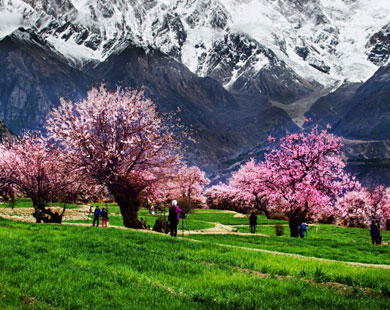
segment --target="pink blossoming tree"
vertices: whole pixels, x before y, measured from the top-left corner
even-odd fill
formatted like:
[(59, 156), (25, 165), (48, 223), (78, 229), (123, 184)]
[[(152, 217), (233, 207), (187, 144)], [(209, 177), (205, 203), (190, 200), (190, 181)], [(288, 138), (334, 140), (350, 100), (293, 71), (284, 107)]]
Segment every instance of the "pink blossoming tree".
[(168, 184), (169, 190), (168, 188), (169, 196), (173, 199), (186, 199), (191, 202), (198, 203), (204, 202), (204, 198), (203, 193), (205, 187), (211, 181), (205, 176), (205, 172), (194, 166), (189, 167), (185, 164), (178, 172), (174, 177)]
[(245, 164), (241, 166), (239, 170), (233, 173), (228, 184), (230, 189), (234, 189), (235, 196), (233, 200), (238, 207), (238, 211), (241, 210), (246, 212), (255, 210), (258, 213), (262, 213), (268, 218), (270, 217), (268, 204), (269, 200), (268, 196), (269, 194), (269, 188), (267, 185), (267, 179), (269, 172), (264, 163), (256, 164), (255, 160), (252, 159)]
[(281, 139), (279, 147), (265, 154), (264, 173), (265, 184), (269, 202), (269, 208), (284, 213), (289, 219), (290, 232), (292, 237), (298, 236), (297, 227), (309, 216), (324, 214), (330, 214), (336, 200), (346, 191), (360, 185), (351, 179), (349, 175), (344, 172), (345, 165), (341, 156), (341, 138), (336, 137), (325, 130), (319, 131), (315, 125), (309, 133), (298, 133), (289, 135)]
[(343, 197), (339, 199), (334, 210), (334, 215), (344, 220), (348, 226), (359, 227), (368, 227), (372, 220), (377, 220), (384, 224), (386, 219), (390, 218), (390, 188), (386, 188), (385, 186), (378, 186), (372, 190), (364, 188), (346, 193)]
[(15, 172), (11, 164), (16, 162), (17, 158), (13, 152), (9, 148), (6, 144), (0, 144), (0, 196), (6, 201), (13, 200), (17, 194), (16, 187), (16, 181), (17, 181)]
[(66, 156), (66, 164), (70, 167), (80, 176), (85, 176), (106, 187), (108, 191), (119, 205), (125, 226), (135, 228), (139, 227), (137, 215), (143, 190), (154, 188), (152, 186), (165, 179), (170, 179), (177, 169), (180, 158), (177, 154), (178, 145), (167, 122), (163, 120), (157, 112), (155, 104), (144, 96), (143, 92), (118, 89), (114, 92), (109, 92), (105, 87), (101, 86), (90, 91), (87, 98), (76, 104), (62, 100), (60, 106), (52, 112), (48, 120), (48, 134), (51, 140), (61, 147)]
[(1, 166), (2, 171), (12, 171), (12, 174), (3, 174), (3, 180), (8, 180), (8, 184), (11, 184), (13, 192), (32, 199), (34, 210), (34, 216), (37, 222), (53, 223), (61, 223), (66, 208), (66, 204), (60, 213), (47, 208), (48, 203), (60, 200), (64, 203), (76, 201), (84, 192), (90, 191), (84, 185), (80, 183), (74, 178), (72, 173), (64, 165), (61, 156), (57, 149), (38, 133), (26, 133), (19, 139), (15, 139), (8, 148), (4, 144), (1, 148), (2, 157)]
[[(315, 126), (310, 133), (298, 133), (289, 135), (281, 139), (278, 147), (265, 154), (265, 161), (257, 164), (252, 160), (241, 167), (239, 171), (233, 174), (226, 189), (221, 186), (219, 191), (211, 192), (214, 197), (220, 195), (226, 202), (227, 191), (235, 192), (236, 197), (231, 200), (236, 201), (239, 208), (242, 203), (260, 211), (267, 215), (271, 212), (283, 213), (289, 220), (290, 232), (292, 237), (298, 237), (298, 226), (310, 216), (331, 215), (336, 200), (345, 192), (359, 186), (344, 170), (345, 165), (340, 155), (341, 140), (325, 130), (320, 131)], [(275, 138), (269, 137), (269, 141), (275, 142)]]
[(238, 193), (236, 189), (220, 182), (218, 185), (215, 185), (209, 188), (205, 192), (206, 202), (208, 207), (211, 209), (232, 210), (234, 211), (245, 212), (240, 208), (245, 208), (244, 204), (240, 202), (237, 202)]

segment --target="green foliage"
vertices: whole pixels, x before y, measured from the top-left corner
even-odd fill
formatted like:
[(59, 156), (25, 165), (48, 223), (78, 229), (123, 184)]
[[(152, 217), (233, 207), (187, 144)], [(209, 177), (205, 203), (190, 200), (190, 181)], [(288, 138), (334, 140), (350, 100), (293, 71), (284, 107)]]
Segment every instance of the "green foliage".
[(326, 274), (322, 269), (321, 267), (316, 267), (316, 268), (313, 274), (313, 279), (317, 282), (327, 282), (329, 281), (329, 277)]
[[(31, 199), (29, 198), (15, 198), (14, 205), (13, 207), (16, 208), (33, 208), (33, 204)], [(48, 207), (52, 207), (57, 206), (62, 208), (63, 207), (63, 203), (61, 202), (53, 202), (48, 204)], [(68, 204), (67, 202), (66, 207), (69, 209), (76, 209), (81, 207), (83, 205), (73, 204)], [(0, 204), (0, 209), (3, 208), (8, 208), (12, 207), (9, 202), (4, 202), (6, 203)]]
[[(214, 224), (202, 221), (196, 220), (192, 220), (191, 218), (185, 219), (183, 223), (182, 219), (179, 224), (179, 229), (182, 229), (182, 223), (185, 230), (200, 230), (204, 229), (213, 228)], [(142, 210), (139, 214), (138, 218), (141, 219), (141, 217), (146, 220), (146, 225), (148, 225), (152, 228), (155, 224), (156, 219), (161, 215), (153, 215), (149, 214), (147, 210)], [(123, 226), (123, 220), (122, 216), (117, 216), (109, 215), (109, 225), (114, 226)], [(85, 223), (89, 223), (92, 225), (93, 220), (93, 216), (90, 216), (90, 220), (82, 220), (66, 221), (64, 222)]]

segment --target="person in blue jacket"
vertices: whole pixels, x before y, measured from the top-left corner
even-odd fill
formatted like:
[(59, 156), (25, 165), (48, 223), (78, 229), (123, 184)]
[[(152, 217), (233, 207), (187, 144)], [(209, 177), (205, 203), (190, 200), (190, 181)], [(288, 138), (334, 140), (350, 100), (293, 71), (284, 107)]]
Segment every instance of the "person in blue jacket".
[(98, 228), (99, 224), (99, 219), (101, 214), (101, 210), (100, 210), (99, 206), (96, 206), (94, 213), (93, 225), (91, 226), (95, 226), (95, 222), (98, 224), (96, 225)]
[(305, 231), (307, 235), (307, 225), (306, 223), (302, 223), (299, 228), (299, 233), (301, 238), (304, 238), (305, 234)]

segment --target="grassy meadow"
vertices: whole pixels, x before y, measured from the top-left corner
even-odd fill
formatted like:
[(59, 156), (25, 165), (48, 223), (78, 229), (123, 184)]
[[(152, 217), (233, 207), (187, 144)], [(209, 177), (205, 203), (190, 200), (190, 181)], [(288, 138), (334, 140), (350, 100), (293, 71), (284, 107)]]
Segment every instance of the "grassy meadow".
[[(139, 231), (110, 228), (93, 228), (89, 226), (46, 225), (16, 222), (0, 218), (0, 309), (332, 309), (388, 309), (390, 297), (390, 269), (347, 264), (343, 261), (390, 265), (389, 245), (371, 246), (368, 230), (327, 225), (310, 225), (308, 237), (303, 239), (290, 238), (286, 221), (259, 219), (258, 233), (268, 236), (241, 234), (249, 232), (248, 218), (217, 210), (195, 210), (185, 221), (186, 229), (194, 232), (181, 238), (172, 238), (168, 235)], [(237, 234), (201, 234), (200, 230), (216, 227), (217, 223), (239, 230)], [(118, 206), (110, 205), (110, 225), (123, 226), (121, 215), (113, 211)], [(149, 214), (147, 210), (140, 210), (139, 218), (143, 217), (151, 227), (157, 217)], [(260, 252), (256, 249), (298, 254), (308, 257), (299, 257)], [(285, 235), (276, 237), (274, 224), (284, 225)], [(390, 237), (389, 232), (383, 232), (383, 238), (386, 243)], [(92, 220), (72, 221), (91, 224)], [(334, 261), (323, 261), (317, 258), (326, 258)]]
[[(0, 211), (1, 209), (2, 208), (12, 208), (10, 207), (17, 208), (33, 208), (33, 204), (31, 199), (29, 198), (16, 198), (13, 206), (10, 201), (0, 204)], [(74, 204), (70, 204), (66, 203), (66, 208), (71, 209), (76, 209), (81, 207), (80, 205)], [(52, 202), (54, 203), (49, 203), (48, 207), (55, 206), (63, 207), (63, 204), (60, 202)]]
[(390, 295), (390, 270), (352, 266), (337, 262), (324, 262), (223, 247), (209, 242), (196, 242), (189, 239), (171, 238), (165, 235), (114, 229), (95, 229), (83, 227), (21, 223), (0, 219), (0, 309), (192, 309), (386, 309)]

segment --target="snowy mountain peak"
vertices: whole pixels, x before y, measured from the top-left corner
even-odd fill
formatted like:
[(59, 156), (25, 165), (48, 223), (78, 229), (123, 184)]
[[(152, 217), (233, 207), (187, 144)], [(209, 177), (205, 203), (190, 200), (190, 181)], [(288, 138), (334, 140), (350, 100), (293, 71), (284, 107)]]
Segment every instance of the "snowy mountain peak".
[(0, 37), (4, 37), (20, 27), (30, 28), (49, 43), (74, 64), (103, 61), (110, 55), (126, 47), (130, 43), (146, 48), (155, 48), (177, 59), (198, 75), (214, 77), (229, 89), (244, 88), (265, 71), (289, 70), (289, 75), (305, 83), (317, 83), (325, 87), (336, 85), (345, 80), (354, 81), (364, 81), (372, 75), (378, 67), (389, 62), (390, 1), (386, 0), (186, 0), (94, 0), (0, 0)]

